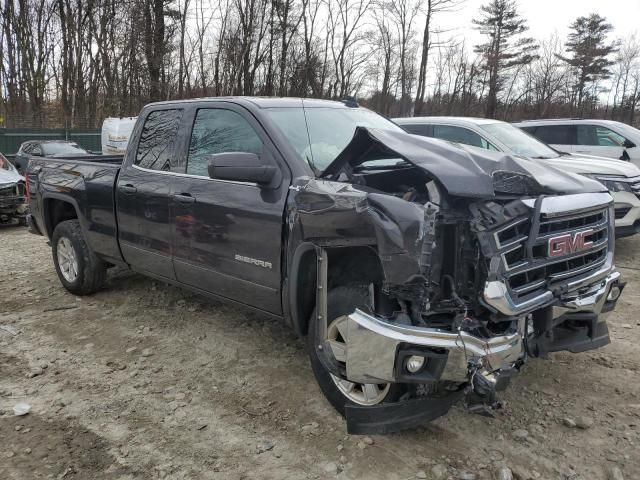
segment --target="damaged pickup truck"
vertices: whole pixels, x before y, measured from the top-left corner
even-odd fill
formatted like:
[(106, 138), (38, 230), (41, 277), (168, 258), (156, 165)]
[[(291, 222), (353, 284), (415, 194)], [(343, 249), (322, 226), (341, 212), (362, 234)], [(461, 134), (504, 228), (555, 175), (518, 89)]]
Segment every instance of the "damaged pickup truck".
[(313, 371), (325, 396), (346, 419), (349, 433), (381, 433), (411, 427), (445, 414), (453, 403), (462, 400), (471, 411), (486, 413), (500, 404), (496, 395), (530, 356), (543, 357), (554, 351), (582, 352), (609, 344), (605, 314), (613, 310), (624, 285), (614, 266), (613, 201), (603, 185), (593, 180), (494, 152), (482, 152), (406, 133), (391, 122), (353, 103), (316, 100), (232, 97), (158, 103), (147, 106), (139, 116), (124, 160), (31, 158), (28, 177), (32, 201), (31, 230), (50, 239), (54, 263), (62, 285), (76, 295), (89, 294), (102, 287), (108, 267), (116, 265), (217, 298), (222, 298), (284, 319), (307, 343)]

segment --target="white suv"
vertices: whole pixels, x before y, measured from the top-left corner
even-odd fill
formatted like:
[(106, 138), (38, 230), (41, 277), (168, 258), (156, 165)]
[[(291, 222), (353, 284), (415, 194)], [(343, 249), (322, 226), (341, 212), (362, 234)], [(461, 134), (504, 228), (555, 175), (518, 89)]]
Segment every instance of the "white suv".
[(616, 236), (621, 237), (631, 235), (640, 231), (640, 169), (629, 162), (575, 153), (558, 152), (509, 123), (489, 119), (462, 117), (415, 117), (393, 119), (397, 123), (410, 133), (505, 153), (548, 163), (559, 169), (595, 178), (608, 187), (615, 201)]
[(513, 123), (518, 127), (542, 141), (561, 151), (587, 154), (629, 161), (640, 167), (640, 130), (620, 122), (605, 120), (573, 119), (559, 119), (557, 120), (536, 120)]

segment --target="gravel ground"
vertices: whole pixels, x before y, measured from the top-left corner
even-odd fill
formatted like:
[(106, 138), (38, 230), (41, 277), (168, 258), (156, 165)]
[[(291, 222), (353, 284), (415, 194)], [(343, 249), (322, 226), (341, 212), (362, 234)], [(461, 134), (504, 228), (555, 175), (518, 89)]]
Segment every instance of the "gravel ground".
[[(58, 282), (45, 240), (14, 226), (0, 231), (0, 479), (207, 479), (356, 478), (407, 479), (640, 479), (640, 333), (638, 284), (640, 279), (640, 238), (619, 241), (617, 262), (629, 283), (615, 313), (608, 318), (613, 342), (602, 350), (581, 354), (555, 354), (548, 360), (530, 360), (503, 396), (506, 405), (493, 419), (469, 414), (459, 407), (424, 428), (386, 436), (347, 436), (344, 422), (322, 397), (310, 369), (302, 342), (280, 322), (222, 304), (213, 303), (185, 291), (123, 270), (111, 270), (106, 288), (90, 297), (78, 298), (65, 291)], [(22, 401), (32, 405), (27, 416), (13, 416), (13, 407)]]

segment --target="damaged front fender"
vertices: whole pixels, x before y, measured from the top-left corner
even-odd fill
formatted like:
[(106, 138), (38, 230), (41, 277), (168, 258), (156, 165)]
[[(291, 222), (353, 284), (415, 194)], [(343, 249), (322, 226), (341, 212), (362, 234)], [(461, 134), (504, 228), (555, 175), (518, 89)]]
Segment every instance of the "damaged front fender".
[(384, 273), (386, 284), (402, 284), (411, 282), (425, 273), (421, 261), (425, 237), (433, 233), (433, 224), (437, 208), (434, 204), (420, 205), (389, 195), (361, 190), (354, 185), (324, 180), (310, 179), (305, 184), (293, 187), (292, 204), (289, 216), (289, 222), (292, 228), (299, 224), (302, 240), (324, 247), (337, 246), (371, 246), (376, 250)]

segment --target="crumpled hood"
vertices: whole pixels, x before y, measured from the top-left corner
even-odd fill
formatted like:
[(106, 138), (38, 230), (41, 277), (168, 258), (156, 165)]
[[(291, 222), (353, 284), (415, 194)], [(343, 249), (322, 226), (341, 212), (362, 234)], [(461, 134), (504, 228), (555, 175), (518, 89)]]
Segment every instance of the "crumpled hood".
[(581, 154), (569, 154), (556, 158), (543, 160), (556, 168), (563, 171), (582, 174), (597, 174), (608, 175), (631, 178), (640, 176), (640, 168), (629, 162), (615, 159)]
[(450, 195), (465, 197), (488, 198), (495, 196), (493, 176), (494, 172), (510, 172), (533, 177), (543, 190), (539, 194), (569, 194), (607, 191), (603, 185), (596, 181), (583, 176), (556, 169), (548, 165), (507, 155), (503, 153), (456, 145), (445, 141), (418, 136), (402, 132), (358, 127), (355, 132), (353, 139), (338, 156), (322, 173), (321, 177), (336, 179), (340, 173), (348, 170), (368, 160), (379, 158), (390, 158), (393, 154), (422, 169), (435, 179), (440, 182)]

